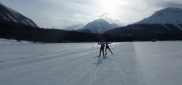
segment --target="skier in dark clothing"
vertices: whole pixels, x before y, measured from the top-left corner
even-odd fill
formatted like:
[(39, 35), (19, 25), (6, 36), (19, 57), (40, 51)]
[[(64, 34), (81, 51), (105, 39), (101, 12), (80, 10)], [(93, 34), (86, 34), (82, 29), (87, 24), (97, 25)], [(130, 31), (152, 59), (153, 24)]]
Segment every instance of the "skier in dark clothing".
[(108, 44), (112, 44), (109, 42), (105, 42), (106, 46), (105, 51), (105, 55), (107, 55), (107, 49), (109, 49), (109, 51), (113, 54), (111, 50), (110, 49)]
[(102, 39), (102, 41), (97, 44), (100, 45), (101, 45), (100, 50), (99, 56), (98, 57), (102, 56), (101, 55), (101, 51), (103, 54), (103, 58), (104, 56), (104, 51), (105, 43), (103, 41)]

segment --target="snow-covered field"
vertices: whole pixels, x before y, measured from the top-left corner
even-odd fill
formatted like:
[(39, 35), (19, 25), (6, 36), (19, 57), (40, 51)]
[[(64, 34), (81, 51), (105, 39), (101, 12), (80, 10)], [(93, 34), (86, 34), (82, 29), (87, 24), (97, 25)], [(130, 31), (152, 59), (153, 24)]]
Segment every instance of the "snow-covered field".
[(42, 43), (35, 44), (31, 43), (23, 44), (3, 44), (1, 39), (0, 50), (0, 85), (182, 85), (182, 56), (182, 43), (179, 41), (155, 42), (126, 42), (116, 43), (110, 46), (111, 50), (113, 51), (114, 55), (109, 52), (106, 58), (100, 57), (101, 58), (95, 57), (98, 55), (99, 47), (95, 42), (92, 49), (92, 43), (72, 43), (50, 44), (40, 44)]
[(141, 79), (144, 84), (145, 85), (182, 85), (182, 42), (180, 41), (167, 41), (165, 42), (140, 42), (134, 43), (135, 49), (136, 49), (136, 53), (138, 60), (138, 61), (140, 68), (140, 72), (142, 79)]

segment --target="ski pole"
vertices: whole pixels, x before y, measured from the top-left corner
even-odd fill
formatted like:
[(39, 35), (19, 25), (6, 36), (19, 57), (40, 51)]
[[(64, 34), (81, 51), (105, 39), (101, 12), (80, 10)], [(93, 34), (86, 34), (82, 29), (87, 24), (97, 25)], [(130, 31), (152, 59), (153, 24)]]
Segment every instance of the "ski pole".
[(96, 43), (97, 47), (96, 56), (97, 56), (98, 49), (98, 45)]

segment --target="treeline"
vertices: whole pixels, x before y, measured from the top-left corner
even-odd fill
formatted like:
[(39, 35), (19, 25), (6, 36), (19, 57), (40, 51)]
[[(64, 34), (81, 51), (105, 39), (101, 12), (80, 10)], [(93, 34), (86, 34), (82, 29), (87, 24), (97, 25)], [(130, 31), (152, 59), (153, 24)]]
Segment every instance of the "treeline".
[(24, 40), (36, 42), (53, 43), (70, 42), (97, 42), (103, 40), (119, 42), (123, 41), (127, 41), (128, 38), (123, 38), (115, 36), (108, 35), (94, 34), (88, 33), (84, 33), (72, 31), (68, 31), (56, 29), (47, 29), (35, 27), (25, 25), (16, 23), (14, 22), (4, 21), (0, 21), (0, 38), (13, 39), (15, 39), (19, 41)]
[[(102, 40), (113, 42), (133, 41), (143, 41), (162, 40), (182, 40), (182, 31), (180, 30), (175, 26), (171, 24), (165, 24), (165, 27), (164, 25), (156, 24), (150, 25), (152, 24), (143, 24), (131, 25), (124, 27), (116, 28), (116, 29), (105, 32), (105, 34), (99, 34), (85, 33), (72, 31), (68, 31), (56, 29), (47, 29), (29, 26), (22, 24), (18, 24), (18, 23), (0, 20), (0, 38), (13, 39), (15, 39), (19, 41), (24, 40), (36, 42), (53, 43), (72, 42), (98, 42)], [(182, 27), (181, 23), (179, 26), (181, 26)]]

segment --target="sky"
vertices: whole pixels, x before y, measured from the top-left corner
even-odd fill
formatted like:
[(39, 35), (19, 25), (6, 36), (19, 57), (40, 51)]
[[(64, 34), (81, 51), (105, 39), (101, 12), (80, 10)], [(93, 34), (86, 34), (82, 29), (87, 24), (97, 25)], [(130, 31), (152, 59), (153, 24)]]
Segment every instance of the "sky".
[(182, 1), (180, 0), (1, 0), (0, 2), (6, 6), (11, 8), (13, 9), (34, 21), (39, 27), (47, 28), (51, 28), (62, 29), (69, 26), (76, 25), (83, 25), (87, 24), (87, 23), (100, 18), (104, 19), (110, 23), (115, 23), (121, 26), (131, 24), (139, 21), (152, 15), (154, 12), (164, 8), (171, 7), (175, 7), (182, 8)]

